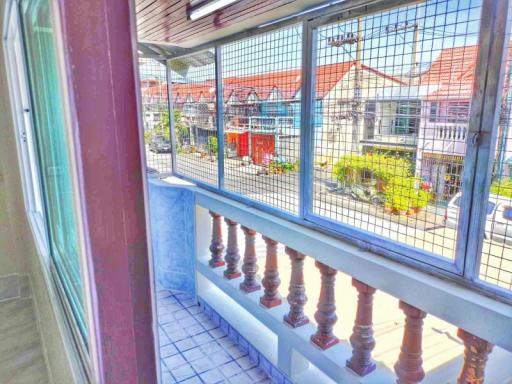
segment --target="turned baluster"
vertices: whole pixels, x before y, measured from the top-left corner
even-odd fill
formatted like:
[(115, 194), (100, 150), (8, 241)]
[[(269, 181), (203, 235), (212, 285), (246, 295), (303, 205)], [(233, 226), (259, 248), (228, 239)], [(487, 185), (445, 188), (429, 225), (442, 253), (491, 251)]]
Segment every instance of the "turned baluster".
[(244, 274), (244, 281), (240, 285), (240, 289), (247, 293), (256, 291), (260, 289), (261, 287), (257, 280), (256, 276), (258, 269), (255, 242), (256, 231), (253, 230), (246, 227), (242, 226), (242, 229), (245, 235), (245, 249), (242, 270)]
[(400, 300), (400, 307), (406, 315), (404, 332), (402, 341), (401, 350), (398, 361), (394, 367), (397, 378), (397, 384), (415, 384), (421, 382), (425, 375), (422, 365), (422, 329), (423, 323), (426, 313)]
[(465, 346), (464, 357), (464, 363), (458, 379), (458, 384), (480, 384), (484, 383), (486, 363), (488, 359), (488, 355), (492, 352), (493, 346), (492, 344), (459, 328), (457, 334), (463, 341)]
[(210, 248), (211, 254), (211, 258), (209, 262), (210, 267), (219, 267), (225, 265), (222, 255), (224, 248), (222, 237), (221, 215), (214, 212), (210, 211), (210, 214), (212, 218), (212, 235)]
[(281, 282), (279, 276), (277, 254), (277, 248), (278, 242), (263, 235), (262, 237), (266, 243), (266, 259), (264, 277), (262, 281), (262, 284), (264, 288), (264, 295), (260, 299), (260, 303), (267, 308), (271, 308), (281, 304), (282, 300), (278, 293), (278, 289)]
[(286, 323), (295, 328), (308, 323), (309, 321), (308, 317), (305, 315), (303, 310), (304, 306), (307, 301), (307, 297), (305, 293), (303, 270), (305, 255), (286, 246), (285, 251), (289, 256), (291, 261), (291, 276), (289, 288), (289, 292), (287, 299), (290, 306), (289, 313), (285, 315), (283, 319)]
[(375, 341), (373, 337), (373, 326), (372, 322), (373, 302), (373, 296), (376, 291), (376, 289), (353, 278), (352, 285), (358, 290), (358, 297), (357, 310), (355, 322), (353, 329), (353, 333), (350, 340), (353, 350), (351, 359), (347, 360), (346, 366), (359, 375), (364, 376), (375, 370), (376, 366), (371, 357), (371, 353), (375, 346)]
[(241, 276), (241, 272), (238, 268), (238, 265), (240, 258), (237, 235), (238, 231), (238, 223), (227, 218), (225, 218), (225, 221), (228, 226), (228, 233), (227, 246), (225, 258), (226, 265), (226, 269), (224, 272), (224, 276), (228, 279), (232, 279), (237, 278)]
[(330, 267), (316, 260), (315, 265), (320, 270), (321, 276), (321, 287), (319, 299), (317, 306), (317, 310), (315, 314), (315, 319), (317, 322), (317, 332), (311, 336), (311, 341), (320, 348), (324, 350), (331, 347), (339, 342), (339, 340), (333, 333), (333, 327), (337, 320), (335, 301), (335, 279), (337, 270)]

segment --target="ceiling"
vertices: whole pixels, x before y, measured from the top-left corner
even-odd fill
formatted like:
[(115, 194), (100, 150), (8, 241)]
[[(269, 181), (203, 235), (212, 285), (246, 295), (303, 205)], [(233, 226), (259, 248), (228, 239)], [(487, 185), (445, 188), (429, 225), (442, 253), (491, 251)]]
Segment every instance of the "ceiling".
[(241, 0), (210, 15), (195, 21), (187, 20), (187, 10), (190, 5), (190, 0), (136, 0), (137, 31), (139, 41), (147, 45), (166, 46), (171, 51), (181, 48), (191, 48), (259, 25), (263, 23), (296, 13), (315, 5), (326, 2), (323, 0)]

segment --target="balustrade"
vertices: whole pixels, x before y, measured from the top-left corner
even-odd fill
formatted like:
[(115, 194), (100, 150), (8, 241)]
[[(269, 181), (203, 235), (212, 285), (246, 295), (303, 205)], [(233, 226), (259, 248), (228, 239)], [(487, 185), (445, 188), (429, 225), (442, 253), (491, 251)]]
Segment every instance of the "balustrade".
[(242, 226), (242, 229), (245, 235), (245, 249), (242, 270), (244, 274), (244, 281), (240, 285), (240, 289), (247, 293), (253, 292), (261, 289), (261, 285), (257, 282), (257, 270), (258, 272), (257, 258), (255, 244), (256, 231), (246, 227)]
[(309, 319), (304, 313), (304, 306), (307, 301), (307, 297), (305, 291), (303, 268), (305, 255), (287, 246), (284, 251), (289, 255), (291, 262), (291, 275), (289, 287), (289, 293), (287, 298), (290, 308), (289, 313), (284, 316), (284, 321), (291, 326), (295, 328), (303, 325), (309, 323)]
[(280, 283), (277, 255), (277, 248), (278, 242), (268, 237), (262, 236), (266, 244), (266, 259), (264, 277), (262, 281), (262, 284), (264, 288), (264, 295), (260, 299), (260, 303), (267, 308), (271, 308), (281, 304), (282, 301), (278, 291)]
[(457, 335), (463, 340), (465, 348), (464, 355), (464, 363), (458, 379), (458, 384), (480, 384), (484, 383), (485, 372), (485, 368), (488, 357), (493, 348), (492, 344), (459, 328)]
[(335, 282), (336, 270), (318, 261), (315, 264), (320, 271), (321, 275), (321, 286), (320, 295), (315, 315), (315, 319), (317, 322), (317, 332), (311, 336), (311, 341), (316, 345), (322, 349), (326, 349), (331, 347), (339, 342), (339, 340), (333, 333), (333, 327), (337, 320), (335, 301), (335, 290), (334, 292)]
[(224, 272), (224, 276), (228, 279), (232, 279), (237, 278), (241, 276), (241, 272), (238, 268), (238, 264), (240, 259), (238, 244), (238, 223), (227, 218), (226, 217), (225, 221), (228, 226), (228, 236), (226, 254), (225, 259), (226, 265), (226, 269)]
[[(266, 308), (272, 308), (283, 303), (278, 291), (281, 282), (278, 265), (278, 241), (262, 234), (266, 247), (264, 275), (260, 285), (257, 278), (258, 267), (255, 242), (257, 231), (242, 225), (241, 228), (245, 236), (245, 247), (241, 273), (239, 269), (240, 255), (238, 241), (238, 223), (228, 218), (224, 219), (227, 226), (227, 245), (224, 261), (222, 255), (224, 248), (222, 237), (221, 215), (210, 211), (212, 219), (212, 234), (210, 247), (211, 257), (208, 263), (211, 267), (226, 266), (223, 274), (226, 279), (234, 279), (241, 278), (240, 289), (245, 292), (254, 292), (264, 287), (264, 293), (260, 298), (261, 305)], [(365, 283), (353, 278), (352, 283), (358, 295), (356, 316), (350, 341), (352, 348), (352, 355), (346, 362), (346, 367), (360, 376), (368, 375), (376, 370), (376, 365), (371, 356), (376, 344), (373, 328), (373, 300), (376, 289)], [(422, 358), (422, 331), (425, 312), (401, 300), (398, 307), (406, 314), (402, 342), (398, 359), (394, 367), (397, 384), (419, 384), (425, 376)], [(315, 264), (321, 276), (321, 285), (315, 318), (318, 330), (311, 337), (311, 342), (322, 350), (329, 349), (340, 342), (332, 331), (337, 319), (335, 297), (335, 285), (337, 270), (317, 260)], [(307, 301), (304, 279), (304, 268), (305, 254), (286, 246), (285, 251), (291, 261), (291, 273), (287, 299), (289, 307), (288, 313), (283, 318), (284, 322), (295, 329), (310, 322), (304, 311), (304, 307)], [(458, 384), (484, 384), (486, 362), (493, 349), (492, 344), (460, 328), (457, 334), (465, 345), (464, 360), (458, 379)]]
[(355, 279), (352, 279), (352, 285), (358, 290), (358, 299), (356, 317), (352, 335), (350, 340), (353, 350), (351, 359), (347, 361), (347, 366), (359, 375), (364, 376), (375, 370), (376, 366), (371, 357), (371, 353), (375, 346), (375, 340), (373, 336), (373, 326), (372, 322), (373, 312), (373, 296), (376, 291), (376, 289)]
[(222, 255), (224, 248), (222, 237), (222, 228), (221, 215), (214, 212), (210, 211), (210, 214), (212, 218), (212, 234), (211, 243), (209, 248), (211, 252), (211, 258), (209, 264), (212, 268), (219, 267), (225, 265)]
[(398, 361), (395, 365), (395, 372), (397, 376), (397, 384), (411, 384), (420, 383), (423, 379), (425, 375), (422, 365), (422, 331), (423, 323), (426, 313), (400, 300), (400, 307), (406, 315), (402, 344)]

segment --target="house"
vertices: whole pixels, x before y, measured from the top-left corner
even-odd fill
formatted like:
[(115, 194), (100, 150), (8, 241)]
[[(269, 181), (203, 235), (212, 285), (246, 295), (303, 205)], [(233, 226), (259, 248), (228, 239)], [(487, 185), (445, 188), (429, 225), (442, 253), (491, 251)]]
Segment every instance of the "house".
[[(429, 90), (422, 98), (421, 118), (416, 157), (416, 175), (432, 185), (432, 190), (440, 200), (448, 200), (460, 190), (463, 165), (468, 137), (468, 125), (475, 78), (475, 69), (478, 52), (478, 45), (461, 46), (443, 49), (425, 72), (420, 75), (418, 82), (420, 86)], [(509, 140), (508, 135), (504, 130), (507, 125), (502, 116), (499, 120), (496, 158), (501, 159), (498, 163), (505, 163), (501, 157), (506, 153), (506, 145)], [(508, 86), (505, 85), (503, 98), (507, 98)], [(500, 114), (506, 113), (503, 109)]]
[[(295, 155), (299, 146), (300, 125), (301, 69), (293, 69), (248, 76), (230, 77), (223, 79), (225, 133), (228, 156), (241, 157), (250, 156), (256, 164), (268, 163), (269, 158), (287, 156), (289, 161), (299, 160)], [(358, 66), (355, 61), (322, 65), (316, 68), (316, 90), (314, 111), (315, 139), (321, 145), (328, 142), (328, 152), (321, 148), (322, 156), (335, 159), (352, 150), (354, 141), (357, 153), (362, 151), (361, 143), (365, 136), (364, 126), (371, 124), (369, 118), (359, 119), (354, 123), (353, 105), (356, 71), (360, 71), (361, 80), (360, 93), (365, 117), (372, 103), (367, 101), (377, 98), (379, 90), (404, 85), (402, 81), (362, 64)], [(191, 128), (191, 140), (203, 145), (205, 140), (194, 137), (205, 137), (214, 130), (215, 112), (213, 106), (215, 99), (215, 90), (213, 80), (200, 83), (182, 84), (173, 84), (174, 105), (183, 112), (184, 119)], [(160, 88), (151, 87), (146, 90), (147, 94), (158, 93)], [(384, 130), (383, 134), (388, 136), (392, 133)]]

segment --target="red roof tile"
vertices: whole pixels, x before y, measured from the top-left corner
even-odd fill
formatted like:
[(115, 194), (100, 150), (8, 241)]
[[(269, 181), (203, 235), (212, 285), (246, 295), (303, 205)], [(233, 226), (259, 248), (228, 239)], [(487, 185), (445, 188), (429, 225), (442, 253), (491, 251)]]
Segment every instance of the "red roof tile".
[[(234, 96), (239, 101), (245, 101), (253, 93), (260, 100), (267, 100), (275, 88), (283, 99), (293, 99), (301, 87), (301, 69), (293, 69), (239, 77), (228, 77), (223, 80), (224, 87), (223, 91), (225, 101)], [(323, 98), (349, 71), (355, 65), (355, 61), (345, 62), (318, 66), (316, 71), (317, 75), (316, 82), (317, 98)], [(194, 101), (198, 101), (201, 96), (205, 97), (209, 100), (214, 101), (215, 94), (214, 81), (210, 80), (201, 83), (193, 83), (185, 84), (177, 83), (173, 84), (173, 94), (177, 102), (184, 102), (188, 96), (192, 96)], [(142, 90), (143, 97), (167, 97), (167, 88), (165, 84), (155, 87), (149, 87)], [(363, 69), (387, 78), (398, 83), (404, 84), (399, 80), (365, 65), (361, 65)]]

